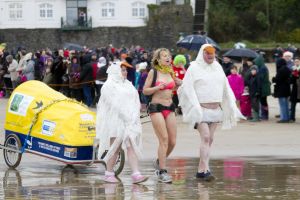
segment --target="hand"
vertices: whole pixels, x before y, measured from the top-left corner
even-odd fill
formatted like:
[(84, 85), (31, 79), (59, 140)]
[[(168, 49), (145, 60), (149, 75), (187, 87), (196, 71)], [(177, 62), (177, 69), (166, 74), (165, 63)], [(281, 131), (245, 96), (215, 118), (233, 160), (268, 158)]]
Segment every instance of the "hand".
[(160, 89), (158, 90), (163, 90), (165, 88), (166, 84), (167, 83), (163, 83), (155, 87), (158, 87)]

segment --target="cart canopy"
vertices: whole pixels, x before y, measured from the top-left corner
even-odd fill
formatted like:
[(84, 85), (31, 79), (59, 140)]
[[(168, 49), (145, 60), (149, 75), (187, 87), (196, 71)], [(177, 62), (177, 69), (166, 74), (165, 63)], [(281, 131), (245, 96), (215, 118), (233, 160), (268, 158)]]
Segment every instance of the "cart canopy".
[(28, 81), (23, 83), (15, 89), (10, 98), (6, 111), (5, 130), (27, 135), (30, 131), (30, 136), (56, 143), (71, 146), (89, 146), (93, 145), (95, 134), (95, 122), (96, 118), (95, 113), (91, 111), (84, 105), (74, 100), (68, 98), (62, 94), (52, 89), (42, 82), (38, 81)]

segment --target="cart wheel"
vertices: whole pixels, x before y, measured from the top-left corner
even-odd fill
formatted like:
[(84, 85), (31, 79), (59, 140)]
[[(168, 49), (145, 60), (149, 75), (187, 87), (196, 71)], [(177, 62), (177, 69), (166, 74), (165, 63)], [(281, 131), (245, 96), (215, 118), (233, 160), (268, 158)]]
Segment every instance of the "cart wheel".
[(125, 153), (123, 149), (121, 149), (118, 156), (117, 160), (114, 167), (115, 174), (116, 176), (120, 174), (122, 171), (124, 167), (125, 161)]
[[(3, 149), (4, 158), (6, 165), (12, 168), (16, 168), (20, 163), (22, 156), (22, 154), (11, 150)], [(8, 148), (14, 149), (17, 151), (19, 151), (21, 148), (21, 143), (18, 137), (14, 134), (11, 134), (6, 137), (4, 144), (5, 147), (10, 147)]]

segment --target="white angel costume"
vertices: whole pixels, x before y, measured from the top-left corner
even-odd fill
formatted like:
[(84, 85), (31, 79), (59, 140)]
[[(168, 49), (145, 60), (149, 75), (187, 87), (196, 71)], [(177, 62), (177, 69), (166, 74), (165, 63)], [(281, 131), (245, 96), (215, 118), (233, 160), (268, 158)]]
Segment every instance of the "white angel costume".
[[(204, 44), (201, 48), (195, 61), (192, 62), (186, 73), (182, 83), (178, 90), (179, 104), (181, 106), (183, 114), (183, 121), (191, 123), (194, 127), (194, 123), (205, 122), (222, 122), (222, 129), (228, 129), (236, 125), (239, 118), (244, 118), (237, 107), (235, 101), (235, 97), (221, 66), (215, 59), (211, 65), (204, 61), (203, 53), (205, 48), (212, 45), (208, 44)], [(208, 109), (200, 106), (204, 103), (220, 103), (220, 108), (214, 109)]]
[[(100, 140), (98, 155), (99, 160), (106, 149), (108, 152), (103, 160), (107, 162), (120, 146), (124, 149), (127, 147), (132, 146), (138, 158), (141, 158), (142, 140), (141, 134), (142, 132), (142, 128), (140, 120), (140, 103), (138, 93), (131, 82), (130, 82), (122, 76), (121, 71), (120, 63), (114, 63), (107, 69), (108, 77), (101, 90), (101, 96), (97, 105), (96, 138)], [(110, 144), (110, 138), (116, 138), (111, 146)]]

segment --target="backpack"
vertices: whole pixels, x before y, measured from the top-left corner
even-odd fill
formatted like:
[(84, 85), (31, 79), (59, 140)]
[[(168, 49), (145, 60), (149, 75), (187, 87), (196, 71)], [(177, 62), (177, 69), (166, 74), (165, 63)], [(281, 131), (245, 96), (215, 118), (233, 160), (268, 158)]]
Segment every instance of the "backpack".
[[(152, 81), (151, 86), (152, 87), (154, 87), (157, 79), (157, 70), (155, 69), (153, 69), (154, 72)], [(148, 105), (149, 105), (152, 99), (153, 94), (151, 95), (146, 95), (146, 97), (148, 100)]]

